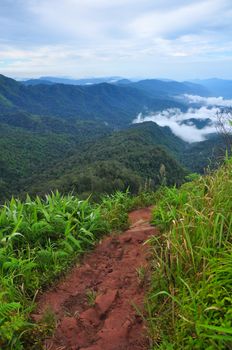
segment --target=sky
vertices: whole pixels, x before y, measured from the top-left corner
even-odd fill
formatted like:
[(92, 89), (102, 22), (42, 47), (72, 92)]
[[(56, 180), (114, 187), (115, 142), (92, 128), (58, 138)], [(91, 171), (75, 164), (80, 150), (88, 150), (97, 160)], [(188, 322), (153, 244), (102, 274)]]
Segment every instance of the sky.
[(167, 78), (181, 80), (216, 77), (232, 79), (232, 0), (0, 0), (0, 73), (16, 78), (26, 78), (50, 75), (78, 78), (106, 76), (120, 76), (130, 78)]

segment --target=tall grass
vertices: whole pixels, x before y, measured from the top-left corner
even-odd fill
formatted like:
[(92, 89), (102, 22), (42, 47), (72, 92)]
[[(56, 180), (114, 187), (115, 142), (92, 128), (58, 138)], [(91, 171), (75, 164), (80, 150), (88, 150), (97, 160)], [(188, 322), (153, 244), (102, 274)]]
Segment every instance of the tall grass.
[(127, 193), (118, 192), (114, 195), (103, 198), (101, 204), (93, 204), (88, 200), (80, 200), (76, 197), (71, 195), (63, 196), (57, 192), (42, 198), (37, 197), (34, 201), (29, 197), (23, 202), (14, 198), (7, 204), (3, 205), (0, 209), (0, 349), (10, 349), (14, 350), (29, 349), (39, 349), (39, 345), (29, 341), (29, 334), (40, 334), (42, 330), (29, 321), (29, 316), (35, 306), (35, 299), (38, 292), (49, 284), (62, 273), (83, 253), (94, 245), (104, 233), (122, 229), (127, 226), (128, 212), (131, 206), (132, 200)]
[(153, 218), (153, 223), (160, 228), (160, 237), (152, 237), (150, 241), (154, 253), (151, 291), (147, 301), (148, 318), (154, 349), (232, 349), (232, 160), (227, 159), (226, 164), (212, 175), (200, 178), (193, 182), (184, 184), (180, 189), (164, 189), (160, 200), (154, 209)]

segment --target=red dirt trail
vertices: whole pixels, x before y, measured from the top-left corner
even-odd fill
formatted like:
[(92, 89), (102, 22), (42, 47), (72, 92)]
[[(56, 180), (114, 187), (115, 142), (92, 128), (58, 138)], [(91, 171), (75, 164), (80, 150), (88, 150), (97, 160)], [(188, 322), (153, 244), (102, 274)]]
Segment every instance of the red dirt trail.
[[(131, 225), (128, 230), (119, 235), (114, 234), (106, 237), (99, 243), (93, 251), (85, 255), (80, 266), (74, 267), (68, 275), (52, 290), (46, 292), (39, 297), (37, 313), (33, 318), (39, 320), (45, 311), (49, 309), (55, 313), (57, 324), (53, 337), (46, 340), (44, 349), (55, 350), (147, 350), (149, 346), (149, 340), (146, 333), (146, 328), (142, 318), (137, 311), (143, 309), (143, 302), (146, 289), (143, 279), (144, 271), (148, 270), (149, 248), (144, 242), (152, 235), (156, 233), (155, 229), (150, 226), (151, 207), (130, 212), (129, 217)], [(139, 270), (141, 275), (139, 279)]]

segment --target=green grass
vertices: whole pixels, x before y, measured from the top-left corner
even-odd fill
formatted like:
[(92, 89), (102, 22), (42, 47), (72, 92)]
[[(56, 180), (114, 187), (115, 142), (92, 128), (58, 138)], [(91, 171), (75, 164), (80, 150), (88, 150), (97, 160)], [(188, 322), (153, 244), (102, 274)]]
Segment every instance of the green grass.
[(152, 237), (150, 241), (153, 251), (153, 272), (151, 288), (147, 301), (148, 321), (153, 342), (153, 349), (209, 349), (232, 349), (232, 159), (227, 159), (225, 165), (213, 174), (198, 179), (190, 183), (186, 183), (178, 190), (165, 188), (159, 195), (159, 200), (153, 212), (153, 224), (159, 227), (161, 232), (159, 237)]
[(39, 291), (44, 289), (62, 275), (85, 252), (93, 247), (104, 234), (122, 230), (128, 227), (128, 213), (131, 209), (151, 202), (155, 194), (149, 193), (142, 193), (136, 197), (131, 197), (128, 191), (124, 193), (118, 191), (113, 195), (103, 197), (99, 204), (92, 203), (90, 199), (82, 200), (72, 195), (63, 196), (58, 192), (47, 195), (43, 200), (39, 197), (32, 199), (28, 196), (25, 201), (12, 198), (10, 202), (0, 207), (0, 346), (1, 350), (10, 349), (14, 350), (29, 349), (42, 349), (42, 340), (46, 335), (51, 333), (54, 322), (54, 315), (48, 315), (38, 326), (30, 321), (30, 315), (36, 306), (35, 299)]

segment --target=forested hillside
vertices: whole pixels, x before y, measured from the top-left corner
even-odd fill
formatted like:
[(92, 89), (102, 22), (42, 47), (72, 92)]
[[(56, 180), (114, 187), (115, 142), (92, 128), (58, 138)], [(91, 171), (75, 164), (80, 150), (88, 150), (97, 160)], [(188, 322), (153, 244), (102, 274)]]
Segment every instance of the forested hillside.
[[(202, 173), (210, 163), (213, 168), (225, 153), (225, 143), (216, 135), (206, 141), (190, 144), (175, 136), (169, 127), (161, 127), (151, 122), (135, 125), (130, 125), (139, 112), (158, 111), (172, 107), (185, 111), (188, 106), (176, 99), (176, 94), (187, 93), (196, 93), (207, 94), (207, 90), (202, 86), (191, 83), (168, 82), (157, 80), (145, 80), (133, 83), (128, 80), (112, 84), (104, 83), (89, 85), (44, 84), (26, 85), (1, 75), (0, 80), (0, 194), (2, 202), (11, 195), (44, 194), (57, 188), (64, 192), (74, 191), (86, 197), (93, 192), (93, 198), (97, 198), (103, 193), (111, 193), (116, 190), (125, 190), (128, 186), (134, 194), (146, 186), (155, 189), (162, 183), (179, 184), (183, 181), (186, 174), (193, 171)], [(201, 123), (197, 118), (194, 122)]]
[(116, 127), (129, 125), (138, 113), (147, 109), (159, 110), (164, 108), (177, 107), (184, 108), (183, 104), (166, 95), (162, 97), (155, 97), (132, 86), (121, 86), (113, 84), (103, 83), (94, 85), (80, 86), (58, 84), (30, 85), (26, 86), (21, 83), (0, 75), (0, 112), (5, 112), (14, 111), (20, 109), (34, 114), (54, 116), (58, 116), (64, 118), (69, 118), (94, 120), (106, 122)]
[(62, 162), (64, 159), (77, 151), (82, 143), (97, 139), (99, 137), (108, 134), (111, 128), (102, 123), (97, 123), (93, 121), (69, 121), (56, 118), (46, 117), (19, 112), (9, 114), (3, 113), (0, 117), (0, 187), (1, 197), (6, 198), (13, 194), (19, 193), (24, 188), (22, 184), (35, 175), (39, 175), (43, 171), (53, 166), (55, 162)]
[[(73, 190), (77, 193), (86, 195), (90, 194), (109, 193), (113, 192), (117, 189), (125, 191), (128, 186), (133, 193), (137, 193), (139, 189), (149, 185), (151, 189), (157, 188), (164, 180), (168, 184), (180, 184), (184, 179), (184, 175), (187, 173), (175, 159), (175, 155), (183, 149), (185, 143), (178, 138), (174, 136), (168, 128), (162, 128), (153, 123), (146, 123), (143, 125), (136, 125), (124, 131), (114, 133), (107, 137), (99, 139), (93, 143), (83, 144), (81, 151), (70, 157), (65, 159), (62, 163), (56, 163), (55, 169), (49, 169), (42, 174), (39, 178), (33, 178), (31, 185), (32, 193), (42, 193), (48, 191), (50, 187), (53, 189), (57, 188), (65, 192)], [(163, 167), (163, 174), (160, 169)]]

